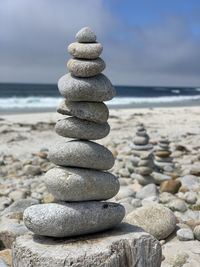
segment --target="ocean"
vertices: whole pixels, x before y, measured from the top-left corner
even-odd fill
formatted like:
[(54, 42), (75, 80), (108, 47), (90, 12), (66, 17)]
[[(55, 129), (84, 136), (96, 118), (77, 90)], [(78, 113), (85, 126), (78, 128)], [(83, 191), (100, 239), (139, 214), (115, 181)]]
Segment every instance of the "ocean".
[[(200, 88), (186, 87), (164, 87), (142, 86), (115, 86), (117, 92), (116, 97), (112, 100), (107, 102), (107, 104), (110, 108), (149, 107), (183, 106), (194, 105), (200, 105)], [(0, 112), (19, 112), (55, 110), (58, 104), (62, 99), (55, 84), (38, 84), (0, 83)]]

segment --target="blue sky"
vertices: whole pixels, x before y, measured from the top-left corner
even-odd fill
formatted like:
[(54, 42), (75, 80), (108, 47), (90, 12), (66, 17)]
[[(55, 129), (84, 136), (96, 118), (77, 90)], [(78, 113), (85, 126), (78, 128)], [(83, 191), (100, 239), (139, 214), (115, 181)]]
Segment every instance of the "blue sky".
[(200, 86), (200, 0), (170, 0), (166, 1), (156, 0), (58, 0), (0, 0), (0, 82), (31, 82), (56, 83), (59, 77), (67, 72), (66, 63), (69, 57), (65, 49), (69, 43), (74, 41), (75, 34), (82, 26), (89, 26), (94, 29), (100, 42), (105, 46), (102, 56), (107, 65), (106, 73), (114, 84), (143, 85), (168, 85), (191, 86)]

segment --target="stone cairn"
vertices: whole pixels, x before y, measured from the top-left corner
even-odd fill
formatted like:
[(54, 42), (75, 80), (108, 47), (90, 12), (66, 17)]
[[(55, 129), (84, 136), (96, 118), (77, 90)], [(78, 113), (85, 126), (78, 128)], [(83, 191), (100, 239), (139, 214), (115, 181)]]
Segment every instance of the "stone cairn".
[[(109, 112), (107, 106), (102, 102), (112, 99), (115, 94), (115, 90), (108, 78), (101, 73), (105, 67), (104, 61), (99, 57), (103, 48), (101, 44), (97, 42), (95, 33), (89, 28), (85, 27), (76, 34), (76, 42), (69, 45), (68, 50), (73, 58), (68, 61), (67, 65), (69, 73), (60, 78), (58, 82), (58, 87), (61, 94), (65, 99), (58, 107), (58, 112), (64, 115), (71, 115), (60, 120), (56, 124), (55, 129), (58, 134), (63, 137), (61, 141), (55, 144), (49, 151), (49, 158), (57, 166), (47, 172), (45, 177), (45, 181), (48, 191), (58, 200), (54, 203), (42, 204), (32, 206), (26, 209), (24, 213), (24, 222), (28, 229), (38, 235), (54, 237), (68, 237), (75, 236), (97, 232), (112, 228), (120, 223), (124, 217), (125, 211), (122, 205), (115, 203), (103, 201), (111, 198), (116, 195), (119, 189), (119, 182), (117, 178), (106, 170), (113, 168), (114, 160), (112, 153), (108, 149), (101, 145), (91, 141), (103, 138), (109, 134), (110, 128), (107, 122)], [(69, 141), (65, 139), (65, 137), (77, 139)]]
[(138, 123), (136, 130), (136, 134), (134, 138), (133, 143), (131, 146), (133, 153), (133, 157), (132, 161), (134, 166), (136, 167), (138, 164), (140, 160), (140, 156), (144, 154), (146, 155), (148, 153), (149, 155), (151, 151), (152, 152), (153, 147), (150, 143), (149, 145), (149, 135), (148, 135), (146, 130), (143, 124), (141, 122), (139, 125)]
[(136, 166), (135, 171), (134, 178), (142, 185), (146, 185), (151, 183), (155, 183), (154, 179), (151, 175), (153, 171), (153, 163), (151, 155), (152, 154), (146, 153), (142, 155), (141, 154), (137, 167)]
[(173, 165), (174, 167), (172, 160), (173, 160), (171, 156), (170, 158), (171, 152), (169, 146), (170, 142), (169, 141), (166, 137), (161, 137), (161, 139), (159, 140), (157, 149), (155, 150), (154, 157), (154, 163), (155, 165), (160, 171), (169, 172), (169, 173), (173, 171)]

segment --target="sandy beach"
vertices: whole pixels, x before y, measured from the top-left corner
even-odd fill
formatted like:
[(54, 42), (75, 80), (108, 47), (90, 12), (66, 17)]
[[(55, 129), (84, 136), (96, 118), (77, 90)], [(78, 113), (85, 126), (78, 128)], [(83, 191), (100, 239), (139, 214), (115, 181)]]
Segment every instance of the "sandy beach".
[[(127, 215), (137, 208), (130, 202), (135, 199), (135, 195), (142, 187), (133, 179), (134, 167), (130, 167), (132, 160), (133, 153), (132, 146), (137, 123), (143, 123), (144, 124), (150, 137), (150, 143), (156, 147), (157, 143), (161, 136), (165, 136), (169, 139), (174, 163), (176, 167), (174, 176), (178, 179), (187, 175), (191, 176), (191, 171), (195, 165), (197, 168), (197, 172), (193, 174), (191, 179), (196, 179), (196, 186), (182, 183), (183, 192), (177, 192), (174, 196), (178, 199), (184, 199), (183, 194), (186, 192), (190, 192), (195, 195), (195, 200), (192, 205), (185, 201), (186, 210), (182, 211), (174, 209), (174, 213), (177, 219), (177, 223), (182, 223), (183, 227), (188, 227), (189, 221), (193, 225), (200, 224), (200, 213), (198, 209), (200, 201), (199, 171), (200, 161), (199, 153), (200, 151), (200, 128), (199, 123), (200, 111), (199, 107), (173, 107), (169, 108), (123, 109), (110, 109), (109, 123), (111, 127), (110, 135), (99, 142), (109, 148), (113, 153), (116, 158), (116, 162), (112, 172), (118, 176), (120, 180), (121, 188), (114, 201), (120, 202), (125, 206)], [(0, 208), (1, 215), (0, 228), (0, 233), (1, 247), (0, 254), (7, 252), (7, 261), (11, 260), (10, 248), (17, 235), (20, 235), (18, 227), (23, 227), (22, 217), (22, 213), (16, 212), (10, 213), (9, 207), (19, 201), (23, 199), (29, 200), (35, 203), (47, 203), (53, 201), (52, 197), (47, 191), (43, 179), (43, 174), (54, 165), (47, 158), (48, 152), (48, 148), (58, 140), (63, 138), (57, 135), (54, 130), (55, 122), (63, 116), (53, 112), (46, 112), (44, 113), (29, 113), (2, 115), (0, 117)], [(200, 260), (199, 241), (195, 240), (184, 242), (178, 241), (175, 232), (167, 240), (161, 240), (163, 251), (162, 267), (177, 266), (183, 266), (181, 265), (173, 265), (180, 257), (185, 259), (193, 265), (183, 265), (184, 266), (198, 266)], [(158, 202), (162, 203), (161, 199), (163, 192), (160, 191)], [(23, 228), (23, 232), (28, 231)]]

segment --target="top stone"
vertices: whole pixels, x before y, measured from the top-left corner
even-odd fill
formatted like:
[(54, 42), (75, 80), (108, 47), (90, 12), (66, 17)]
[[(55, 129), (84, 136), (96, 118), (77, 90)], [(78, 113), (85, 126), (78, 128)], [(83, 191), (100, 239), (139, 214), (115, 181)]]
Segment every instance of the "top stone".
[(96, 42), (96, 36), (94, 32), (93, 32), (91, 28), (87, 27), (82, 28), (79, 32), (78, 30), (78, 33), (76, 34), (76, 38), (77, 42), (82, 43), (92, 43)]

